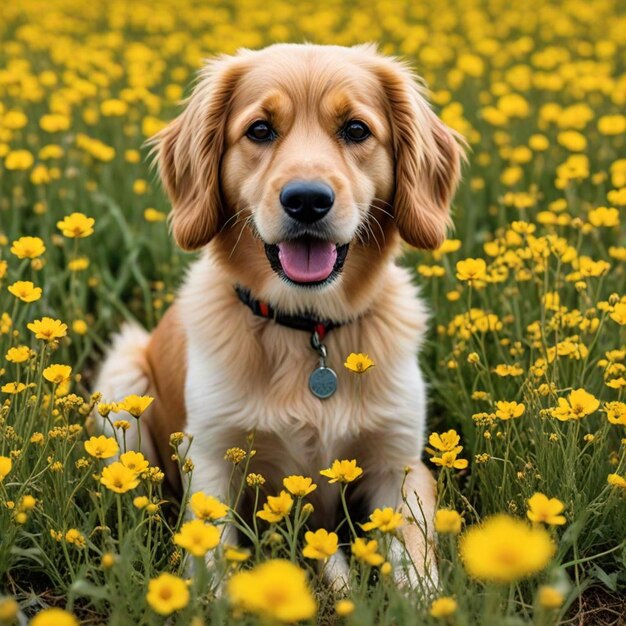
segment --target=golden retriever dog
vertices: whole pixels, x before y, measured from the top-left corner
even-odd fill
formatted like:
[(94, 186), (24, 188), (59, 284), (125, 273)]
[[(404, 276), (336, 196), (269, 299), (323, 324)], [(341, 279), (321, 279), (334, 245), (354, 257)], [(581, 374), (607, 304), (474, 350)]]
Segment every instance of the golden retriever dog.
[[(368, 513), (379, 507), (395, 507), (409, 519), (391, 548), (397, 580), (415, 586), (423, 575), (436, 576), (428, 540), (435, 504), (434, 481), (421, 460), (425, 438), (427, 390), (416, 358), (428, 317), (408, 271), (396, 264), (402, 240), (417, 248), (435, 249), (443, 242), (449, 222), (449, 206), (459, 178), (461, 155), (458, 137), (437, 118), (425, 99), (419, 82), (403, 63), (380, 54), (371, 44), (352, 47), (279, 44), (257, 51), (246, 50), (208, 62), (182, 112), (156, 137), (155, 150), (160, 176), (172, 204), (171, 225), (176, 242), (185, 250), (203, 250), (188, 272), (176, 300), (151, 335), (136, 327), (125, 327), (113, 343), (95, 386), (109, 402), (131, 394), (149, 394), (156, 400), (142, 418), (142, 451), (165, 471), (170, 485), (181, 488), (168, 437), (179, 430), (194, 436), (190, 454), (195, 464), (191, 489), (226, 499), (232, 465), (223, 457), (227, 448), (244, 445), (253, 432), (255, 453), (250, 470), (264, 475), (269, 496), (280, 492), (282, 478), (292, 473), (319, 478), (309, 525), (334, 530), (340, 507), (338, 486), (318, 477), (336, 459), (356, 459), (364, 474), (348, 491), (351, 503)], [(342, 367), (350, 352), (369, 353), (376, 366), (361, 376)], [(345, 581), (348, 568), (346, 558), (338, 553), (325, 568), (330, 581)], [(237, 538), (226, 528), (224, 541), (233, 544)], [(137, 436), (130, 433), (129, 446), (136, 445)]]

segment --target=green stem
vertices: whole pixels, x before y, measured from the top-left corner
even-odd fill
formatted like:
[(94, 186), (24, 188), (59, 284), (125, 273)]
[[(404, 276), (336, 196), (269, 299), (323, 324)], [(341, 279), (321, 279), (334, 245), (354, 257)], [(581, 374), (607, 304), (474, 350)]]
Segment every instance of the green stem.
[(347, 488), (347, 484), (341, 486), (340, 492), (340, 496), (345, 517), (352, 534), (355, 539), (357, 534), (354, 526), (351, 519), (348, 508), (347, 503), (345, 496), (345, 492)]
[(122, 508), (121, 495), (116, 493), (117, 507), (118, 529), (118, 541), (120, 548), (120, 554), (121, 552), (123, 537)]

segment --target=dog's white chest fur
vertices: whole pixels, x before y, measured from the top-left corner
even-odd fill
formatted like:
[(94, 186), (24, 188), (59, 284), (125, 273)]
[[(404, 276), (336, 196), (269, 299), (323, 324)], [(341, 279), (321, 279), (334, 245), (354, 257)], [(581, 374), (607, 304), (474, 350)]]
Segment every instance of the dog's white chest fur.
[[(328, 363), (338, 374), (338, 391), (330, 398), (320, 401), (308, 389), (308, 377), (319, 361), (307, 333), (280, 326), (272, 321), (254, 317), (246, 306), (235, 307), (237, 319), (233, 319), (232, 298), (236, 298), (232, 286), (225, 282), (223, 291), (211, 286), (211, 293), (221, 293), (225, 300), (206, 300), (207, 281), (216, 281), (209, 258), (204, 257), (192, 268), (181, 294), (181, 317), (187, 336), (187, 378), (186, 385), (187, 431), (195, 437), (190, 454), (196, 463), (193, 488), (221, 495), (227, 487), (215, 478), (228, 474), (215, 468), (223, 463), (225, 449), (235, 446), (246, 448), (246, 436), (254, 433), (255, 468), (279, 486), (282, 477), (293, 473), (315, 476), (337, 458), (354, 458), (369, 471), (395, 473), (416, 462), (422, 450), (425, 421), (425, 388), (417, 363), (416, 353), (424, 324), (425, 315), (403, 270), (390, 265), (387, 278), (389, 289), (384, 289), (380, 297), (394, 299), (358, 320), (332, 331), (325, 340), (328, 350)], [(363, 375), (350, 372), (342, 365), (350, 352), (367, 352), (377, 364)], [(231, 336), (224, 336), (223, 328), (233, 328)], [(226, 325), (220, 317), (231, 316)], [(393, 318), (386, 317), (393, 310)]]

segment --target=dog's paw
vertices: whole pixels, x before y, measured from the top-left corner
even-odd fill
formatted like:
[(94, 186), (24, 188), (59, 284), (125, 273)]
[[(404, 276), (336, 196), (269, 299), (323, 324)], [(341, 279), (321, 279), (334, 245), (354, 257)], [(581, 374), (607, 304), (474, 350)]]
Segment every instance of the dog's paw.
[(334, 592), (338, 594), (345, 594), (349, 589), (349, 565), (345, 553), (338, 551), (329, 558), (324, 567), (323, 574), (324, 579)]
[(401, 588), (406, 588), (418, 592), (427, 597), (435, 596), (436, 594), (439, 582), (439, 575), (434, 555), (429, 555), (427, 559), (421, 558), (413, 559), (403, 543), (397, 539), (393, 539), (390, 547), (389, 560), (393, 567), (393, 573), (396, 584)]

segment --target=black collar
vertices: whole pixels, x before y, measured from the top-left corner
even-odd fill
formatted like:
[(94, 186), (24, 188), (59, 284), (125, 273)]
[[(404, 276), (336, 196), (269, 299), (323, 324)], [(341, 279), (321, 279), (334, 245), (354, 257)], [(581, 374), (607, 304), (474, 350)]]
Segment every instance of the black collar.
[(298, 315), (291, 315), (282, 313), (276, 310), (269, 304), (255, 299), (247, 288), (236, 285), (235, 290), (240, 300), (249, 307), (253, 314), (265, 318), (274, 320), (277, 324), (294, 329), (309, 332), (313, 336), (316, 332), (320, 341), (324, 339), (328, 332), (343, 325), (345, 323), (328, 320), (321, 320), (308, 314)]

